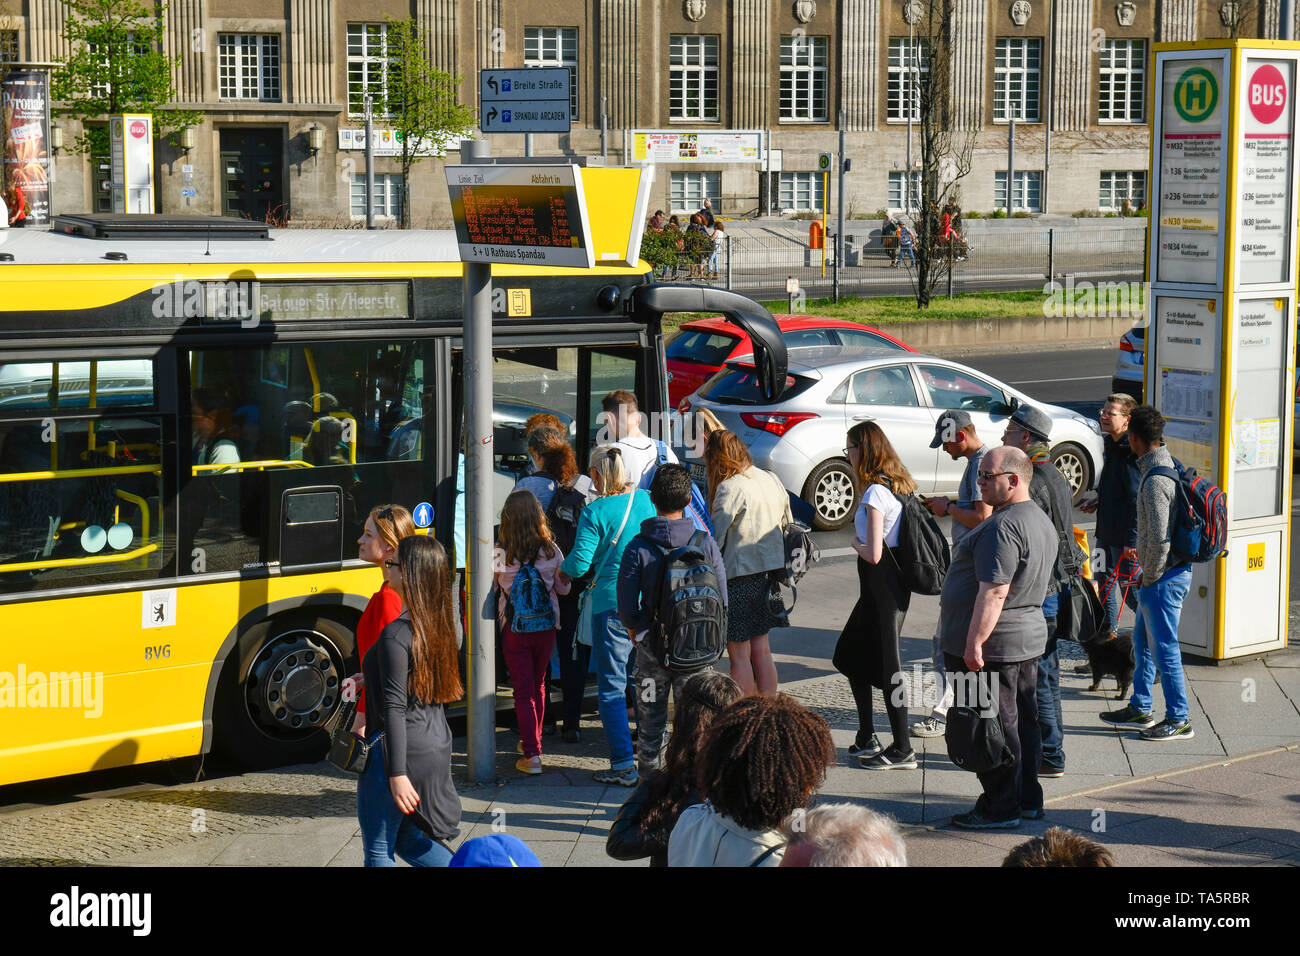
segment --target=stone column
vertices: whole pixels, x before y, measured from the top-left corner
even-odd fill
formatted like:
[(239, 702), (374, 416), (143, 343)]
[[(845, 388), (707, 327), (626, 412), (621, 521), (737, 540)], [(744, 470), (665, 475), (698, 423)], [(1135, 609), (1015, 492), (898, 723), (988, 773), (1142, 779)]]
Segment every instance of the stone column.
[(842, 0), (839, 25), (841, 73), (838, 84), (841, 105), (846, 114), (846, 128), (851, 131), (876, 129), (878, 124), (878, 75), (880, 51), (887, 43), (880, 14), (880, 0)]
[[(481, 11), (480, 64), (482, 69), (499, 69), (503, 67), (503, 52), (510, 43), (519, 44), (522, 51), (523, 36), (522, 32), (518, 37), (507, 38), (498, 30), (504, 30), (504, 0), (481, 0)], [(478, 77), (473, 77), (473, 88), (478, 89)], [(522, 55), (516, 59), (521, 63)]]
[[(333, 0), (291, 0), (288, 30), (290, 75), (292, 79), (291, 102), (322, 104), (335, 102), (335, 21)], [(346, 39), (339, 55), (346, 58)]]
[(1090, 105), (1093, 101), (1090, 42), (1091, 18), (1091, 0), (1057, 0), (1050, 42), (1054, 51), (1054, 65), (1051, 49), (1045, 51), (1047, 58), (1042, 65), (1044, 79), (1050, 74), (1052, 101), (1048, 106), (1051, 113), (1054, 131), (1081, 130), (1088, 128)]
[(59, 0), (29, 0), (27, 19), (27, 51), (29, 59), (40, 62), (63, 61), (71, 54), (70, 45), (62, 38), (67, 16), (67, 7)]
[(208, 57), (216, 58), (217, 36), (205, 31), (203, 0), (171, 0), (165, 13), (164, 38), (164, 51), (169, 58), (180, 57), (173, 76), (176, 103), (201, 103), (204, 99), (204, 65)]
[(986, 79), (988, 67), (987, 43), (988, 37), (988, 4), (983, 0), (956, 0), (952, 30), (952, 70), (953, 124), (956, 129), (977, 130), (984, 125)]
[(733, 51), (731, 86), (732, 102), (730, 125), (732, 129), (765, 129), (771, 123), (770, 102), (773, 84), (779, 82), (779, 56), (776, 39), (772, 34), (770, 3), (766, 0), (734, 0), (731, 18), (731, 40)]
[(1261, 0), (1263, 15), (1262, 26), (1262, 37), (1270, 39), (1283, 39), (1283, 30), (1281, 20), (1280, 0)]
[(1160, 0), (1157, 42), (1188, 42), (1197, 40), (1197, 25), (1198, 5), (1197, 0)]
[(639, 0), (601, 0), (599, 7), (599, 91), (596, 98), (584, 112), (589, 127), (599, 128), (600, 118), (599, 95), (607, 96), (608, 122), (610, 129), (628, 129), (637, 127), (637, 109), (639, 101), (639, 80), (641, 51), (640, 36)]
[(425, 34), (427, 56), (435, 68), (454, 75), (459, 74), (459, 29), (457, 0), (417, 0), (418, 24)]

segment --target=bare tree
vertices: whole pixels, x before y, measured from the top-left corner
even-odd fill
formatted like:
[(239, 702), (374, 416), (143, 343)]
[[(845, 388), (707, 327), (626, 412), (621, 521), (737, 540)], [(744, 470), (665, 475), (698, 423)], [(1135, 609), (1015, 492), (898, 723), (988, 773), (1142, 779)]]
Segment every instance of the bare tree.
[[(956, 129), (957, 118), (953, 105), (954, 14), (955, 0), (911, 0), (912, 11), (919, 14), (914, 21), (915, 40), (910, 54), (915, 65), (908, 80), (917, 101), (916, 112), (920, 139), (921, 207), (915, 220), (916, 246), (916, 267), (912, 280), (918, 308), (927, 308), (934, 290), (949, 274), (954, 258), (950, 244), (939, 242), (939, 214), (950, 198), (956, 198), (959, 181), (971, 171), (977, 129)], [(912, 171), (908, 170), (906, 187), (910, 192)]]

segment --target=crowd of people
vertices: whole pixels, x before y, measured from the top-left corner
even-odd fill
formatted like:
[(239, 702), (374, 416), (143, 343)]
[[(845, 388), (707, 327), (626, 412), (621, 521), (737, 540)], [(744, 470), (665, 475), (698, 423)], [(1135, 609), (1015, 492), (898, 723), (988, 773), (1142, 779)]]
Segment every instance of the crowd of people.
[(650, 232), (680, 236), (674, 245), (680, 254), (672, 265), (658, 265), (655, 271), (663, 278), (677, 278), (681, 277), (682, 262), (686, 264), (688, 278), (719, 279), (720, 260), (726, 249), (725, 224), (715, 217), (710, 199), (706, 197), (699, 211), (690, 215), (684, 224), (676, 213), (665, 217), (664, 210), (657, 210), (646, 224)]
[[(941, 258), (951, 257), (954, 261), (963, 261), (969, 257), (971, 247), (963, 235), (961, 210), (954, 197), (950, 198), (941, 210), (936, 202), (930, 201), (924, 215), (928, 219), (931, 249)], [(881, 230), (882, 245), (889, 255), (891, 267), (899, 267), (905, 255), (912, 266), (916, 264), (915, 250), (919, 241), (918, 230), (908, 226), (900, 214), (896, 215), (894, 211), (886, 211)]]
[[(741, 438), (704, 412), (693, 422), (708, 486), (700, 489), (666, 442), (642, 433), (636, 396), (620, 389), (603, 399), (607, 442), (596, 446), (583, 476), (560, 421), (540, 414), (526, 424), (532, 466), (502, 506), (495, 571), (498, 634), (512, 687), (520, 737), (516, 769), (527, 776), (543, 773), (544, 737), (561, 733), (556, 715), (547, 713), (549, 678), (559, 679), (564, 739), (577, 742), (586, 674), (593, 667), (609, 765), (593, 774), (596, 782), (633, 788), (610, 832), (607, 852), (616, 859), (650, 859), (652, 866), (906, 865), (905, 845), (893, 821), (859, 805), (815, 803), (829, 767), (839, 759), (825, 720), (779, 691), (769, 632), (789, 624), (781, 593), (792, 520), (788, 494), (775, 476), (755, 466)], [(883, 429), (872, 420), (852, 426), (844, 450), (861, 492), (853, 526), (860, 592), (835, 647), (833, 664), (848, 678), (860, 721), (848, 758), (867, 771), (912, 770), (919, 765), (909, 737), (935, 737), (978, 713), (977, 739), (998, 742), (992, 759), (971, 760), (983, 793), (952, 825), (967, 829), (1008, 829), (1044, 816), (1041, 778), (1062, 776), (1066, 765), (1057, 652), (1075, 589), (1088, 587), (1089, 556), (1075, 539), (1070, 489), (1048, 456), (1052, 418), (1024, 403), (1010, 415), (998, 447), (987, 446), (966, 410), (947, 410), (938, 419), (931, 446), (966, 464), (957, 495), (923, 498)], [(357, 791), (366, 865), (392, 865), (395, 854), (417, 865), (448, 865), (460, 813), (451, 777), (451, 736), (442, 706), (462, 695), (452, 611), (451, 565), (440, 543), (416, 533), (407, 509), (392, 504), (371, 511), (358, 556), (383, 568), (384, 580), (357, 627), (361, 672), (348, 680), (361, 696), (353, 731), (373, 746)], [(1124, 395), (1110, 395), (1101, 414), (1106, 454), (1097, 497), (1083, 506), (1098, 513), (1097, 539), (1106, 559), (1103, 593), (1110, 639), (1117, 640), (1120, 605), (1135, 606), (1133, 695), (1124, 709), (1099, 715), (1155, 741), (1192, 737), (1177, 641), (1178, 618), (1192, 570), (1170, 546), (1176, 488), (1159, 412)], [(900, 536), (922, 508), (952, 519), (952, 548), (942, 581), (933, 659), (942, 692), (927, 717), (911, 725), (899, 643), (914, 584)], [(697, 615), (714, 600), (719, 646), (708, 664), (687, 671), (674, 662), (665, 582), (686, 562)], [(1107, 852), (1059, 830), (1009, 856), (1007, 865), (1111, 865)], [(520, 866), (528, 848), (500, 842), (470, 853)], [(888, 719), (888, 746), (877, 735), (873, 714), (878, 690)], [(1157, 724), (1151, 694), (1158, 665), (1167, 715)], [(725, 643), (729, 674), (714, 669)]]

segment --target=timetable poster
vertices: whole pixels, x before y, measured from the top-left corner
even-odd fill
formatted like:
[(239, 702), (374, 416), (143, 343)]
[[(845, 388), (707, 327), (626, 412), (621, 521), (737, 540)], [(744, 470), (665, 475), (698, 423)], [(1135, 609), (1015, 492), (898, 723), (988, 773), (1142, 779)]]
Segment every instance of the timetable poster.
[(1294, 60), (1246, 58), (1243, 70), (1241, 124), (1243, 138), (1240, 144), (1237, 217), (1240, 225), (1238, 244), (1239, 283), (1277, 283), (1289, 280), (1289, 249), (1292, 214), (1292, 187)]
[(1161, 122), (1160, 127), (1160, 190), (1158, 201), (1159, 224), (1156, 281), (1215, 284), (1219, 281), (1221, 230), (1220, 216), (1224, 179), (1224, 118), (1226, 114), (1222, 93), (1223, 59), (1174, 59), (1163, 61)]

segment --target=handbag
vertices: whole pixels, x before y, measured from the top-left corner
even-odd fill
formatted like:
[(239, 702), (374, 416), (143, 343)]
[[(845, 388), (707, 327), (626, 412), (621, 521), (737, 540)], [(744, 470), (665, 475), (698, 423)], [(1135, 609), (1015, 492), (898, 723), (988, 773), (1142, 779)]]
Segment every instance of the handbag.
[(359, 702), (355, 699), (344, 700), (336, 713), (331, 731), (331, 742), (326, 760), (339, 769), (353, 774), (363, 774), (366, 768), (371, 748), (379, 743), (384, 735), (382, 731), (373, 741), (369, 741), (353, 733), (351, 729)]
[(1067, 640), (1082, 644), (1091, 643), (1097, 636), (1099, 631), (1110, 632), (1105, 610), (1092, 582), (1076, 575), (1070, 583), (1069, 599), (1058, 602), (1057, 625), (1054, 640)]
[(945, 734), (945, 741), (950, 759), (958, 767), (976, 773), (984, 773), (1013, 764), (1014, 758), (1006, 742), (1005, 734), (1000, 715), (984, 716), (978, 708), (953, 706), (948, 710)]
[(626, 526), (634, 502), (635, 490), (629, 494), (629, 500), (621, 522), (608, 548), (591, 577), (591, 583), (579, 594), (577, 606), (577, 623), (574, 636), (573, 660), (578, 660), (577, 644), (592, 647), (594, 639), (594, 618), (591, 595), (600, 573), (616, 547)]

